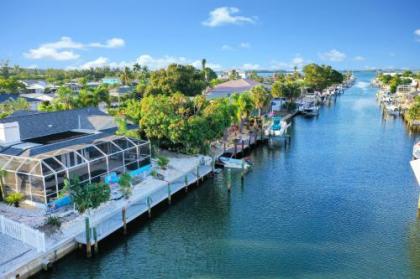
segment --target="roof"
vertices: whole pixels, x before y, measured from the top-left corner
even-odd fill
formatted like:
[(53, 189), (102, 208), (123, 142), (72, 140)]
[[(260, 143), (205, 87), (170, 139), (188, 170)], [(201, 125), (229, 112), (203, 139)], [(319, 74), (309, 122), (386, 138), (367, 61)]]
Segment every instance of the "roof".
[(234, 93), (241, 93), (250, 90), (254, 87), (258, 85), (261, 85), (261, 83), (255, 81), (250, 79), (240, 79), (236, 80), (232, 80), (219, 84), (212, 89), (206, 94), (209, 99), (225, 97), (229, 96)]
[(22, 141), (23, 140), (55, 134), (78, 129), (96, 130), (98, 131), (111, 128), (116, 127), (113, 117), (106, 114), (95, 107), (96, 108), (88, 108), (51, 112), (37, 112), (32, 114), (12, 115), (4, 119), (0, 119), (0, 123), (19, 122), (20, 135)]
[(118, 95), (122, 95), (131, 93), (133, 92), (135, 88), (132, 86), (119, 86), (118, 88), (114, 88), (110, 90), (110, 94), (114, 96)]
[(7, 102), (5, 101), (15, 100), (19, 98), (20, 97), (25, 99), (26, 101), (31, 102), (38, 102), (38, 100), (30, 97), (26, 97), (22, 95), (16, 94), (4, 93), (0, 93), (0, 103)]

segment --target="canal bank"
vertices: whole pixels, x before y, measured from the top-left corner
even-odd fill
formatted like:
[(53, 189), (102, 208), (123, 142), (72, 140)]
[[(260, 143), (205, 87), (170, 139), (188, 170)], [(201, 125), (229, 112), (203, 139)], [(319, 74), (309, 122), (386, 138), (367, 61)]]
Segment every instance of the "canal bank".
[[(228, 194), (226, 188), (227, 173), (220, 173), (187, 195), (145, 224), (134, 224), (126, 238), (112, 237), (101, 246), (101, 254), (86, 260), (78, 250), (60, 261), (47, 273), (40, 273), (36, 278), (140, 278), (198, 278), (202, 277), (223, 278), (248, 278), (263, 277), (286, 278), (415, 278), (420, 275), (418, 247), (420, 230), (416, 218), (417, 192), (415, 179), (409, 167), (414, 136), (410, 136), (402, 122), (383, 118), (375, 100), (375, 90), (356, 85), (328, 106), (321, 108), (319, 118), (295, 117), (290, 132), (293, 139), (286, 149), (259, 147), (250, 155), (254, 166), (242, 185), (239, 172), (232, 172), (232, 192)], [(359, 81), (369, 81), (373, 74), (357, 74)]]

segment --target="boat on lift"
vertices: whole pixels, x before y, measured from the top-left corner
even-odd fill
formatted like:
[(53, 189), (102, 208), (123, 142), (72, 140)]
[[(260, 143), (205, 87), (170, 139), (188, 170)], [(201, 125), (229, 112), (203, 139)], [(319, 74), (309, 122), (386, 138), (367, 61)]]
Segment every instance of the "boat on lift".
[(269, 126), (265, 130), (265, 134), (266, 136), (275, 137), (279, 137), (284, 136), (287, 131), (288, 127), (292, 124), (287, 123), (287, 122), (282, 120), (281, 117), (277, 116), (275, 116), (271, 118), (271, 122)]
[(420, 141), (418, 141), (413, 147), (412, 155), (415, 160), (420, 159)]
[(303, 115), (308, 116), (317, 116), (319, 113), (319, 106), (315, 105), (316, 104), (312, 102), (310, 103), (306, 103), (302, 105), (299, 109), (299, 110)]
[(222, 165), (226, 168), (243, 169), (247, 170), (248, 169), (251, 167), (251, 163), (247, 160), (241, 159), (237, 159), (221, 156), (223, 157), (219, 157), (219, 160)]

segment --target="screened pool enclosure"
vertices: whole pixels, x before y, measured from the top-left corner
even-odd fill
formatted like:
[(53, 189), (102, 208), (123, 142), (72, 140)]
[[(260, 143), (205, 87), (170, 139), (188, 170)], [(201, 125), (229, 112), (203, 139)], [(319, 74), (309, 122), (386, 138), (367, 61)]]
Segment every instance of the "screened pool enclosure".
[(44, 204), (56, 199), (62, 190), (66, 179), (77, 177), (83, 183), (104, 181), (105, 177), (112, 172), (119, 175), (126, 172), (136, 170), (146, 165), (150, 164), (150, 144), (148, 141), (138, 140), (121, 136), (110, 136), (98, 139), (89, 144), (79, 144), (47, 152), (30, 157), (15, 156), (0, 154), (0, 169), (4, 170), (5, 174), (2, 179), (6, 194), (13, 192), (20, 192), (24, 194), (26, 199), (33, 202)]

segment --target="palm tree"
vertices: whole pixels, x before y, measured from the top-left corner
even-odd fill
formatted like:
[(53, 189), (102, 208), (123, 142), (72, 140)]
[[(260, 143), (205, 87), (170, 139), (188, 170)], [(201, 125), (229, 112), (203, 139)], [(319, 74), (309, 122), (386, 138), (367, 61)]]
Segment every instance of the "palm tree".
[(129, 67), (125, 67), (123, 71), (121, 72), (120, 77), (121, 81), (123, 85), (128, 85), (130, 83), (131, 77), (131, 72)]
[(258, 109), (258, 116), (261, 117), (261, 112), (264, 107), (268, 104), (270, 100), (270, 96), (268, 92), (262, 85), (259, 85), (252, 88), (250, 93), (250, 97), (254, 105), (254, 107)]
[(206, 59), (202, 59), (201, 63), (202, 67), (202, 70), (204, 74), (205, 79), (206, 83), (208, 81), (207, 78), (206, 63), (207, 62)]
[(4, 188), (4, 184), (3, 180), (7, 173), (4, 169), (0, 169), (0, 201), (4, 200), (5, 193)]

